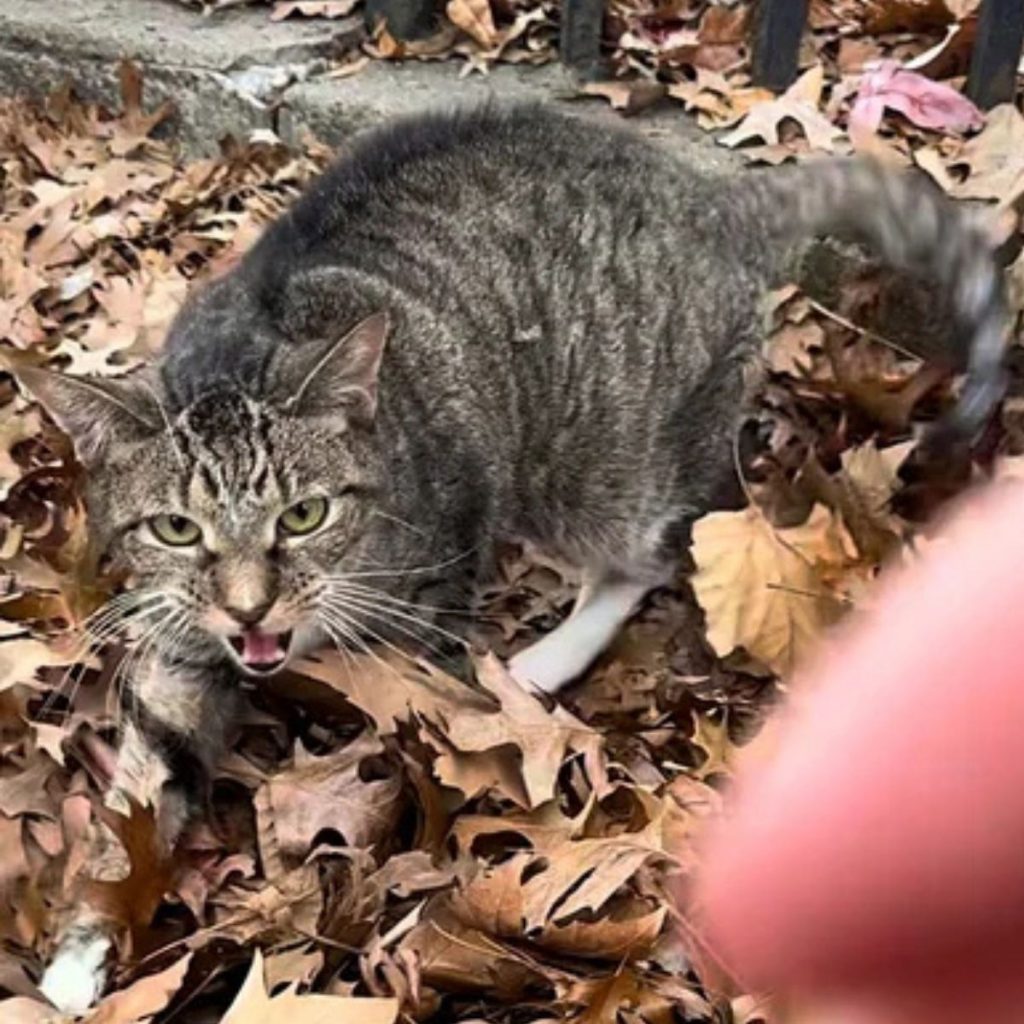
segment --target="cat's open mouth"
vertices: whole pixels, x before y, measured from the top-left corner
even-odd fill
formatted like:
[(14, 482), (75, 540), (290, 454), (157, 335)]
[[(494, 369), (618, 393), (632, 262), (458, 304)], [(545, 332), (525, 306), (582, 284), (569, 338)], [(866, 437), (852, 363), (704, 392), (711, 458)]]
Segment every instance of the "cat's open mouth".
[(292, 632), (272, 633), (253, 628), (227, 639), (238, 659), (248, 671), (261, 674), (269, 674), (281, 667), (286, 661), (292, 637)]

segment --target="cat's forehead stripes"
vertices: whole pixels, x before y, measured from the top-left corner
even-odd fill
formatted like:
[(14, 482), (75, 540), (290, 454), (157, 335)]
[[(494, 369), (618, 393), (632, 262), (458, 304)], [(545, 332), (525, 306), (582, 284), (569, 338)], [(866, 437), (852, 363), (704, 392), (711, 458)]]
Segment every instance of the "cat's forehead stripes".
[(267, 502), (282, 497), (284, 483), (274, 463), (274, 449), (270, 418), (266, 410), (251, 399), (236, 392), (212, 392), (182, 412), (176, 431), (184, 457), (191, 469), (182, 498), (192, 504), (212, 504), (223, 510), (264, 506)]

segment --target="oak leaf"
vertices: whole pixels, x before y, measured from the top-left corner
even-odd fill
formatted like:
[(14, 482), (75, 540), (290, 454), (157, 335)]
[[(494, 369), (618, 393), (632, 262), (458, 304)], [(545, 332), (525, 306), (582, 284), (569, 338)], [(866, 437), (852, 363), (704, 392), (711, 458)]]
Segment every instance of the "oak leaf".
[(398, 1011), (398, 1000), (383, 998), (364, 998), (314, 994), (298, 995), (291, 986), (280, 994), (272, 997), (266, 991), (262, 953), (257, 949), (249, 972), (233, 1002), (219, 1024), (279, 1024), (283, 1021), (293, 1024), (394, 1024)]
[(364, 782), (361, 774), (365, 762), (383, 753), (383, 746), (371, 733), (364, 733), (345, 747), (324, 756), (314, 756), (297, 743), (292, 766), (270, 777), (256, 798), (257, 813), (262, 817), (261, 831), (272, 829), (280, 854), (300, 858), (307, 854), (319, 832), (329, 829), (336, 831), (349, 846), (370, 847), (392, 833), (401, 810), (402, 781), (394, 772)]
[(799, 78), (782, 96), (756, 104), (733, 131), (718, 140), (723, 146), (734, 147), (758, 139), (771, 146), (780, 144), (780, 128), (783, 122), (792, 121), (800, 126), (811, 148), (832, 151), (842, 134), (818, 109), (824, 70), (818, 64)]
[(1024, 192), (1024, 117), (1013, 104), (1007, 103), (998, 106), (988, 112), (985, 127), (979, 134), (966, 143), (951, 163), (954, 168), (966, 166), (969, 171), (967, 178), (953, 188), (952, 193), (958, 199), (997, 199), (1007, 204)]
[(583, 758), (592, 785), (600, 789), (604, 778), (603, 745), (600, 734), (557, 704), (549, 711), (538, 698), (524, 690), (492, 654), (477, 660), (478, 681), (498, 699), (500, 710), (488, 714), (475, 709), (457, 710), (448, 718), (445, 738), (447, 742), (435, 766), (439, 779), (461, 790), (464, 784), (462, 754), (482, 754), (507, 748), (517, 751), (518, 782), (505, 789), (505, 794), (521, 806), (535, 807), (552, 797), (556, 780), (564, 762), (573, 752)]

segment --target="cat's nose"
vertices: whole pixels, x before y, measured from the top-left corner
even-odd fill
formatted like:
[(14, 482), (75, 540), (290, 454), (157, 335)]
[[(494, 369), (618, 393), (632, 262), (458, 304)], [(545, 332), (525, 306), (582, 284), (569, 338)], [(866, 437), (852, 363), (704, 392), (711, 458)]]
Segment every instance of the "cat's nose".
[(257, 625), (266, 615), (273, 603), (273, 598), (257, 604), (244, 607), (232, 606), (225, 606), (224, 611), (244, 627), (252, 627)]

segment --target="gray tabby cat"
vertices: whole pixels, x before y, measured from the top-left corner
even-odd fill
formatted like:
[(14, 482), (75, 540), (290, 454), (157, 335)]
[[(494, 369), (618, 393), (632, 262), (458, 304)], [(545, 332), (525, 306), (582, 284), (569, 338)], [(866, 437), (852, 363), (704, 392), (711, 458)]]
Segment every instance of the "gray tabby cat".
[[(971, 353), (970, 374), (949, 431), (973, 435), (1001, 396), (1005, 317), (1001, 279), (985, 237), (927, 184), (864, 163), (836, 161), (743, 176), (731, 184), (708, 178), (628, 131), (601, 128), (538, 109), (515, 108), (415, 117), (371, 136), (313, 184), (228, 276), (198, 291), (173, 324), (161, 363), (123, 380), (84, 380), (30, 371), (23, 381), (72, 437), (89, 475), (90, 522), (105, 560), (129, 573), (129, 586), (100, 623), (134, 627), (138, 658), (112, 802), (120, 792), (155, 803), (169, 844), (195, 810), (241, 675), (264, 676), (317, 644), (435, 640), (447, 626), (432, 609), (465, 607), (473, 583), (489, 573), (496, 538), (525, 537), (580, 565), (586, 581), (570, 619), (510, 662), (522, 682), (554, 692), (587, 668), (650, 589), (667, 582), (677, 568), (691, 521), (707, 510), (728, 468), (745, 379), (763, 340), (763, 300), (798, 245), (821, 233), (837, 233), (867, 241), (895, 264), (929, 274), (947, 290)], [(64, 1008), (83, 1008), (97, 996), (110, 943), (102, 922), (80, 915), (44, 977), (43, 990)]]

